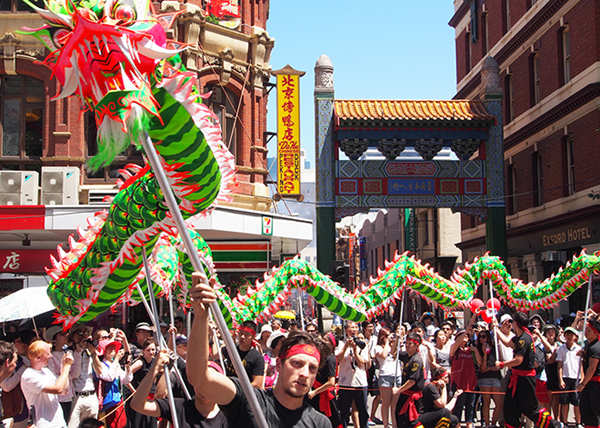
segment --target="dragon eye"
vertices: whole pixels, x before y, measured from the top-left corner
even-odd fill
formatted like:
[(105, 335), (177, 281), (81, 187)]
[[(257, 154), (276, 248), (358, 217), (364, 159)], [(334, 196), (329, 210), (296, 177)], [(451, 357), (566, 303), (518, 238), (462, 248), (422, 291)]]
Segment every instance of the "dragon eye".
[(127, 4), (121, 4), (117, 3), (113, 9), (112, 17), (120, 23), (118, 24), (128, 24), (132, 22), (136, 19), (136, 14), (135, 10), (131, 5)]
[(54, 34), (52, 38), (55, 45), (57, 46), (61, 46), (65, 44), (65, 40), (66, 38), (70, 33), (68, 30), (64, 29), (58, 29)]

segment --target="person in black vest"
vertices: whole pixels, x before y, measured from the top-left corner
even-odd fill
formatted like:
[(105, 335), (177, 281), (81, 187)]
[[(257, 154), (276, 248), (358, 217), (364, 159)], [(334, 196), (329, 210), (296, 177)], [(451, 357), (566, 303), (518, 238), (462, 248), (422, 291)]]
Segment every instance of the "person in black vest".
[(462, 390), (457, 390), (451, 400), (448, 400), (447, 392), (448, 390), (447, 386), (450, 379), (449, 373), (445, 367), (437, 367), (432, 369), (432, 381), (423, 389), (422, 406), (422, 413), (419, 420), (425, 428), (446, 427), (454, 428), (458, 425), (459, 421), (457, 417), (451, 413), (457, 398), (462, 394)]
[[(254, 340), (257, 328), (255, 323), (251, 321), (244, 321), (238, 330), (237, 350), (243, 363), (252, 385), (258, 388), (263, 388), (265, 367), (264, 358), (262, 354), (256, 349)], [(230, 357), (229, 357), (227, 349), (223, 346), (222, 351), (225, 372), (227, 376), (236, 376), (235, 371)]]
[(399, 358), (404, 364), (402, 375), (403, 384), (398, 388), (393, 388), (393, 403), (394, 413), (396, 420), (394, 426), (401, 427), (415, 427), (422, 426), (418, 419), (421, 412), (421, 398), (425, 383), (424, 363), (419, 352), (419, 347), (422, 341), (421, 336), (415, 333), (408, 333), (406, 340), (406, 351), (399, 352)]
[(600, 407), (598, 404), (598, 397), (600, 397), (600, 319), (590, 319), (586, 331), (586, 335), (587, 341), (584, 349), (583, 358), (583, 365), (585, 372), (584, 377), (577, 389), (581, 393), (580, 398), (580, 404), (581, 420), (586, 428), (600, 428)]
[(501, 369), (506, 367), (511, 369), (510, 378), (505, 395), (504, 416), (506, 428), (514, 428), (520, 426), (520, 419), (522, 414), (534, 422), (535, 426), (540, 428), (557, 427), (562, 427), (563, 424), (553, 419), (549, 411), (540, 407), (535, 394), (536, 377), (535, 364), (535, 354), (534, 341), (531, 333), (527, 327), (529, 322), (527, 315), (520, 311), (513, 316), (513, 329), (516, 335), (510, 340), (496, 327), (496, 335), (505, 345), (514, 348), (514, 355), (513, 359), (505, 362), (497, 361), (495, 366)]
[[(277, 361), (279, 375), (273, 389), (266, 391), (255, 387), (253, 391), (269, 427), (292, 428), (332, 428), (328, 417), (319, 412), (308, 403), (306, 398), (314, 383), (320, 363), (320, 353), (312, 336), (304, 332), (296, 332), (283, 339)], [(217, 300), (214, 290), (216, 283), (214, 279), (208, 280), (203, 272), (194, 272), (193, 277), (193, 284), (190, 290), (194, 315), (193, 325), (189, 336), (187, 374), (197, 394), (208, 396), (217, 403), (230, 423), (235, 423), (236, 428), (252, 427), (256, 426), (249, 404), (238, 379), (226, 376), (209, 369), (208, 350), (208, 306)]]

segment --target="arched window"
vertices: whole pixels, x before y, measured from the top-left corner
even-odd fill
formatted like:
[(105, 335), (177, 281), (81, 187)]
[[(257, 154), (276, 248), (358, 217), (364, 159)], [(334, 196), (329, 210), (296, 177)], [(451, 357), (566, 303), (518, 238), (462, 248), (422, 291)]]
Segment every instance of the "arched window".
[(25, 76), (0, 76), (0, 111), (1, 123), (0, 130), (1, 158), (25, 159), (38, 158), (42, 157), (44, 104), (45, 100), (44, 85), (42, 81)]
[[(239, 97), (235, 95), (232, 91), (215, 83), (205, 85), (204, 92), (211, 92), (211, 96), (204, 101), (210, 109), (215, 113), (219, 120), (221, 126), (223, 137), (223, 141), (233, 155), (237, 160), (236, 150), (238, 146), (237, 141), (239, 133), (238, 126), (239, 122), (236, 117), (236, 113), (239, 105)], [(241, 115), (241, 110), (243, 106), (240, 106), (239, 112)]]

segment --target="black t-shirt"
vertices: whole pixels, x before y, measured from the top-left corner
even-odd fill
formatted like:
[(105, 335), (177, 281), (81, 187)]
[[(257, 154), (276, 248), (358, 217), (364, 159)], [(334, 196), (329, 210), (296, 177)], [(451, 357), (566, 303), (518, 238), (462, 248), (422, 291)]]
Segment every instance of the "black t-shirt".
[[(228, 428), (230, 424), (221, 410), (214, 418), (210, 419), (205, 418), (201, 413), (199, 413), (194, 404), (194, 400), (187, 400), (179, 398), (175, 398), (175, 407), (177, 412), (177, 416), (180, 428)], [(155, 401), (159, 407), (160, 413), (160, 417), (169, 421), (172, 421), (172, 416), (169, 404), (167, 399), (159, 399)]]
[[(593, 343), (586, 342), (584, 354), (583, 363), (584, 370), (587, 371), (590, 362), (590, 358), (600, 359), (600, 340), (596, 339)], [(596, 368), (594, 376), (600, 376), (600, 362)]]
[(318, 381), (321, 385), (327, 382), (331, 377), (335, 377), (336, 371), (336, 359), (334, 354), (330, 354), (326, 359), (323, 365), (320, 367), (316, 376), (316, 381)]
[[(331, 428), (331, 424), (328, 418), (323, 414), (316, 410), (306, 401), (301, 408), (294, 410), (289, 410), (277, 401), (273, 394), (272, 389), (267, 391), (255, 389), (255, 393), (260, 407), (263, 411), (267, 424), (271, 428)], [(220, 406), (222, 411), (226, 416), (229, 421), (235, 422), (236, 428), (243, 428), (247, 427), (252, 428), (256, 427), (249, 405), (239, 383), (238, 378), (231, 378), (236, 388), (236, 394), (233, 400), (228, 405)]]
[[(247, 351), (241, 351), (239, 348), (237, 349), (248, 376), (251, 382), (255, 376), (263, 376), (265, 368), (264, 357), (259, 351), (254, 348), (251, 348)], [(225, 368), (226, 375), (230, 377), (237, 377), (233, 364), (228, 355), (227, 349), (223, 346), (222, 352)]]
[(441, 395), (437, 387), (434, 383), (430, 383), (424, 388), (423, 393), (422, 400), (423, 412), (425, 413), (439, 410), (440, 408), (433, 403), (441, 397)]
[(402, 375), (402, 384), (409, 380), (414, 380), (415, 383), (411, 390), (416, 391), (422, 391), (425, 383), (425, 375), (423, 362), (419, 352), (418, 352), (411, 356), (409, 356), (407, 352), (399, 352), (399, 358), (404, 364)]
[(523, 360), (521, 364), (515, 367), (515, 369), (522, 370), (530, 370), (535, 368), (535, 352), (534, 343), (531, 335), (524, 331), (520, 336), (516, 336), (512, 338), (513, 343), (515, 344), (514, 351), (515, 356), (519, 355), (523, 356)]

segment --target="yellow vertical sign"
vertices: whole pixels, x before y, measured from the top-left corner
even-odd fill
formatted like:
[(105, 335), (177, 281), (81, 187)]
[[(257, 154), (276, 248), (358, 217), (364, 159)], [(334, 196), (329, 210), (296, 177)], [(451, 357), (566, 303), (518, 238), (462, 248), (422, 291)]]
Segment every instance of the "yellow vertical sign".
[(278, 175), (277, 192), (280, 197), (292, 196), (297, 197), (301, 195), (300, 182), (301, 177), (300, 150), (300, 129), (299, 124), (300, 120), (299, 107), (299, 78), (305, 73), (294, 70), (291, 66), (287, 66), (275, 72), (277, 77), (278, 145), (277, 157), (278, 161)]

